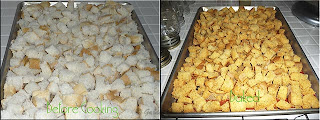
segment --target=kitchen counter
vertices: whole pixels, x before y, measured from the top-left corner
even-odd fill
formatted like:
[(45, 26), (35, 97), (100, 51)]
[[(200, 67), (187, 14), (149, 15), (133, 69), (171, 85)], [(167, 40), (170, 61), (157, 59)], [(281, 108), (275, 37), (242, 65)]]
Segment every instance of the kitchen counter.
[[(319, 76), (319, 28), (312, 26), (301, 21), (291, 13), (291, 6), (295, 3), (292, 1), (254, 1), (250, 3), (252, 6), (256, 6), (260, 5), (265, 6), (277, 6), (280, 10), (284, 16), (298, 41), (317, 75)], [(181, 42), (179, 46), (171, 50), (169, 50), (171, 55), (172, 55), (172, 59), (170, 63), (166, 66), (161, 69), (161, 95), (162, 95), (174, 65), (179, 54), (181, 48), (190, 28), (192, 22), (197, 11), (199, 7), (204, 6), (236, 6), (240, 5), (238, 1), (231, 1), (225, 2), (220, 0), (218, 1), (210, 1), (200, 2), (198, 1), (191, 5), (190, 6), (190, 14), (184, 14), (185, 24), (181, 28), (180, 32)], [(293, 119), (299, 115), (283, 116), (276, 117), (280, 119), (287, 118)], [(308, 118), (319, 118), (319, 114), (308, 114)], [(246, 119), (259, 119), (259, 117), (243, 117)], [(269, 117), (269, 119), (275, 119), (274, 115)], [(306, 119), (305, 115), (298, 118)], [(243, 119), (240, 117), (235, 117), (235, 119)], [(260, 117), (260, 119), (263, 118), (265, 119), (267, 117)], [(231, 118), (226, 118), (229, 119)]]
[[(134, 9), (138, 16), (140, 21), (142, 24), (144, 29), (147, 34), (150, 41), (157, 54), (158, 57), (159, 55), (159, 18), (159, 2), (157, 1), (129, 1), (129, 3), (133, 5)], [(11, 29), (12, 24), (16, 9), (17, 5), (22, 1), (1, 1), (1, 65), (3, 64), (2, 63), (7, 44)], [(106, 1), (104, 0), (97, 0), (100, 1)]]

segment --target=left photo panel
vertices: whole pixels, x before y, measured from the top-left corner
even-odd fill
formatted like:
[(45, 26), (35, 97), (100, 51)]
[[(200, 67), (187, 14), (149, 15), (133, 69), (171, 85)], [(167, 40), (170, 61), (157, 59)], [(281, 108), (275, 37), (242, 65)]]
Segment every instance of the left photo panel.
[(159, 40), (160, 1), (119, 1), (99, 0), (95, 2), (79, 0), (74, 0), (59, 2), (44, 1), (40, 2), (6, 1), (1, 1), (1, 119), (160, 119), (160, 90), (159, 57), (160, 53)]

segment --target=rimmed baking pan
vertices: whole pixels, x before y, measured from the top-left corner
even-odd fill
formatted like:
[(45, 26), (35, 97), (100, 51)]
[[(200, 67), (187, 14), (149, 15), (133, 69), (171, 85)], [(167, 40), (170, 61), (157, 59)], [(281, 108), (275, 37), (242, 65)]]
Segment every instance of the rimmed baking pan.
[[(217, 6), (215, 7), (200, 7), (197, 12), (188, 33), (186, 38), (180, 51), (179, 55), (173, 68), (168, 81), (165, 88), (164, 92), (161, 97), (161, 117), (173, 117), (175, 118), (180, 117), (184, 118), (197, 117), (232, 117), (255, 116), (262, 116), (296, 114), (319, 113), (319, 109), (292, 109), (286, 110), (260, 111), (248, 110), (244, 112), (224, 112), (202, 113), (173, 113), (169, 111), (171, 104), (175, 99), (172, 97), (173, 85), (174, 80), (177, 78), (178, 73), (182, 66), (185, 62), (184, 60), (188, 57), (189, 53), (187, 48), (192, 45), (192, 43), (194, 36), (194, 26), (200, 18), (200, 13), (206, 11), (210, 9), (215, 9), (220, 10), (226, 7), (231, 7), (229, 6)], [(319, 100), (319, 79), (316, 74), (302, 49), (293, 33), (283, 15), (278, 7), (266, 6), (266, 8), (273, 7), (276, 11), (275, 17), (282, 22), (282, 27), (285, 31), (285, 35), (289, 40), (289, 42), (295, 54), (301, 57), (301, 61), (303, 65), (303, 69), (302, 70), (304, 74), (308, 74), (309, 79), (312, 85), (311, 88), (316, 92), (316, 96)], [(253, 7), (257, 8), (259, 6), (245, 6), (245, 9), (249, 10), (253, 8)], [(235, 11), (239, 10), (239, 6), (232, 6)]]
[[(19, 29), (20, 28), (18, 24), (17, 23), (20, 18), (21, 20), (21, 15), (22, 11), (21, 10), (23, 6), (33, 4), (38, 4), (41, 2), (21, 2), (17, 5), (16, 14), (15, 12), (14, 20), (12, 25), (10, 34), (6, 49), (1, 69), (1, 101), (4, 97), (4, 91), (3, 93), (4, 86), (6, 79), (7, 73), (9, 69), (9, 67), (10, 59), (11, 59), (13, 55), (10, 49), (9, 49), (11, 45), (11, 41), (17, 37), (17, 32)], [(159, 70), (159, 60), (157, 55), (140, 21), (135, 11), (133, 9), (131, 18), (137, 23), (139, 33), (143, 35), (144, 42), (143, 40), (142, 45), (144, 45), (145, 49), (148, 50), (151, 58), (151, 63), (155, 65), (156, 65), (157, 70)], [(86, 2), (89, 4), (105, 4), (105, 2), (101, 1), (99, 2)], [(130, 5), (130, 3), (123, 2), (119, 4), (126, 5)], [(76, 7), (78, 3), (79, 4), (82, 2), (80, 2), (74, 2), (74, 6)], [(53, 5), (57, 3), (58, 2), (50, 2), (51, 5)], [(69, 3), (67, 2), (61, 2), (65, 5), (67, 5)], [(2, 105), (1, 108), (2, 110)]]

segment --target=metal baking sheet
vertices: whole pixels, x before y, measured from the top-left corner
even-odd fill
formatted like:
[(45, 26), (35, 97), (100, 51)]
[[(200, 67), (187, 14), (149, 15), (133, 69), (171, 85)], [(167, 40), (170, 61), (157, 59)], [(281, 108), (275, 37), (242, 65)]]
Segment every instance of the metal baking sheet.
[[(1, 101), (4, 97), (4, 91), (3, 93), (4, 85), (4, 84), (6, 80), (6, 76), (9, 69), (9, 67), (10, 59), (11, 59), (13, 55), (10, 49), (9, 49), (11, 45), (11, 41), (17, 37), (17, 32), (20, 28), (17, 22), (21, 17), (21, 10), (23, 6), (33, 4), (38, 4), (41, 2), (20, 2), (17, 6), (16, 12), (14, 18), (13, 24), (12, 25), (10, 34), (8, 42), (1, 69)], [(137, 24), (139, 33), (143, 35), (144, 42), (143, 40), (142, 45), (144, 45), (145, 49), (148, 50), (151, 58), (151, 63), (155, 65), (156, 65), (157, 70), (159, 70), (159, 60), (157, 55), (141, 23), (135, 11), (133, 9), (132, 14), (132, 18)], [(105, 2), (101, 2), (103, 1), (99, 2), (88, 2), (86, 3), (93, 4), (105, 4)], [(119, 4), (126, 5), (130, 5), (130, 3), (123, 2)], [(79, 4), (82, 2), (80, 2), (74, 2), (74, 6), (76, 7), (78, 3)], [(53, 5), (57, 3), (58, 2), (50, 2), (51, 5)], [(65, 5), (67, 5), (68, 2), (61, 2)], [(2, 105), (1, 108), (2, 110)]]
[[(216, 7), (200, 7), (197, 12), (188, 33), (183, 45), (170, 76), (166, 86), (164, 92), (161, 97), (161, 117), (167, 117), (165, 118), (173, 117), (175, 118), (179, 117), (183, 118), (198, 117), (232, 117), (255, 116), (277, 115), (296, 114), (319, 113), (319, 109), (292, 109), (286, 110), (260, 111), (248, 110), (244, 112), (224, 112), (202, 113), (173, 113), (169, 111), (172, 102), (174, 102), (174, 98), (172, 97), (173, 85), (174, 80), (176, 79), (179, 71), (184, 63), (185, 58), (187, 58), (189, 54), (188, 47), (192, 45), (192, 41), (194, 37), (194, 26), (200, 18), (200, 13), (207, 10), (212, 9), (210, 8), (220, 10), (226, 7), (231, 7), (229, 6), (220, 6)], [(312, 85), (311, 88), (316, 92), (316, 96), (319, 100), (319, 79), (316, 74), (302, 49), (285, 19), (280, 11), (279, 7), (269, 6), (265, 7), (271, 7), (275, 9), (276, 13), (275, 17), (281, 21), (283, 25), (282, 28), (285, 29), (285, 34), (289, 41), (295, 54), (301, 57), (301, 61), (303, 65), (303, 72), (309, 76), (309, 79)], [(249, 10), (254, 7), (257, 8), (257, 6), (245, 6), (245, 9)], [(234, 10), (238, 10), (240, 6), (232, 6)]]

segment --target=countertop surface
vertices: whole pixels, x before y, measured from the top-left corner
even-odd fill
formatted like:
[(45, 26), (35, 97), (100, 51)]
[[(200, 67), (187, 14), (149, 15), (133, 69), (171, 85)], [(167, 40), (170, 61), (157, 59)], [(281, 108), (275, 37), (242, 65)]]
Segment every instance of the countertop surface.
[[(294, 3), (294, 1), (252, 1), (250, 5), (255, 6), (261, 5), (264, 6), (277, 6), (280, 10), (284, 16), (298, 41), (317, 75), (319, 76), (319, 28), (312, 26), (301, 21), (291, 13), (291, 7)], [(188, 7), (190, 8), (190, 14), (184, 14), (185, 24), (181, 28), (180, 32), (181, 42), (179, 46), (169, 51), (172, 57), (171, 62), (166, 66), (161, 69), (161, 95), (162, 95), (174, 65), (179, 54), (181, 48), (190, 28), (192, 22), (197, 11), (199, 7), (204, 6), (238, 6), (240, 2), (236, 1), (230, 1), (226, 2), (222, 1), (210, 1), (200, 2), (198, 1)], [(291, 115), (285, 116), (284, 115), (276, 117), (272, 116), (266, 118), (269, 119), (282, 119), (284, 118), (293, 119), (299, 115)], [(319, 114), (308, 114), (308, 118), (319, 118)], [(244, 119), (258, 119), (265, 118), (267, 117), (244, 117)], [(300, 116), (299, 119), (306, 119), (306, 116)], [(243, 119), (240, 117), (234, 117), (234, 119)], [(231, 118), (226, 118), (229, 119)]]
[[(129, 1), (130, 4), (133, 5), (135, 11), (138, 16), (140, 21), (142, 24), (144, 29), (147, 34), (150, 41), (151, 41), (152, 45), (155, 50), (157, 54), (158, 57), (159, 55), (159, 18), (160, 20), (159, 13), (159, 1)], [(9, 37), (13, 20), (17, 6), (21, 1), (3, 1), (1, 0), (1, 65), (3, 64), (2, 63)], [(97, 1), (106, 1), (104, 0), (94, 0)], [(79, 0), (74, 0), (77, 1)]]

